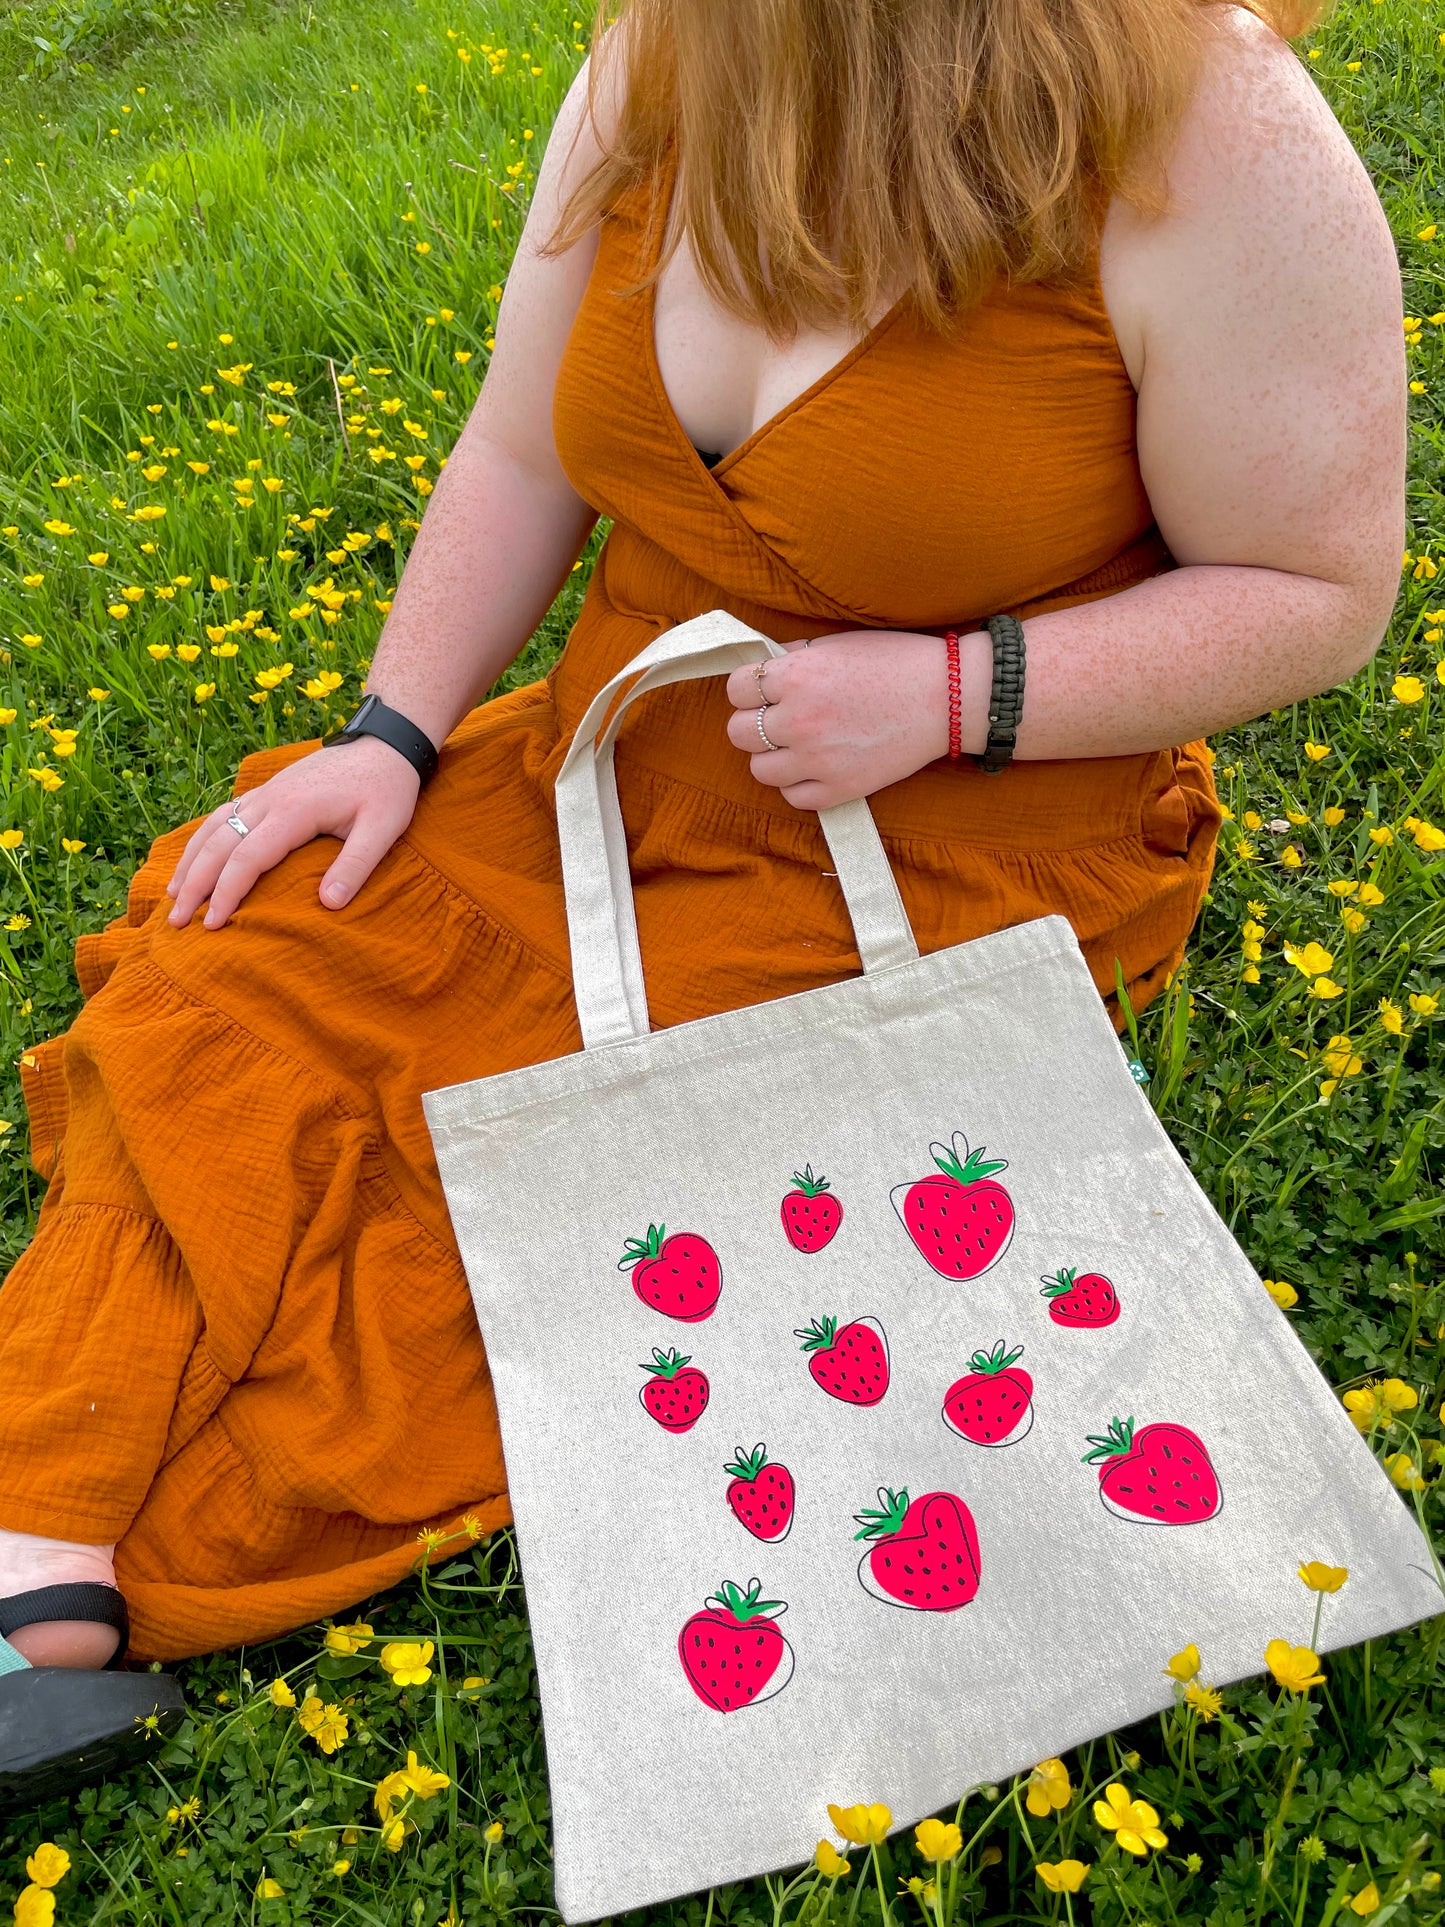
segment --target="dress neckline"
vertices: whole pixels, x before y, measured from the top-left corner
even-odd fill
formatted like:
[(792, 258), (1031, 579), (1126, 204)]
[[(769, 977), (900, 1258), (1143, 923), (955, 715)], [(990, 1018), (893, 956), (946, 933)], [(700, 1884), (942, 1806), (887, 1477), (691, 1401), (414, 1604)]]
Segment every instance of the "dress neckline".
[[(682, 442), (709, 480), (714, 480), (861, 360), (901, 316), (907, 296), (901, 297), (859, 341), (794, 398), (772, 414), (740, 443), (708, 463), (682, 426), (665, 387), (656, 348), (656, 279), (646, 287), (643, 320), (647, 364), (662, 413), (674, 438)], [(677, 174), (675, 148), (659, 163), (663, 177), (662, 190), (652, 208), (644, 272), (651, 275), (659, 260), (668, 227)]]

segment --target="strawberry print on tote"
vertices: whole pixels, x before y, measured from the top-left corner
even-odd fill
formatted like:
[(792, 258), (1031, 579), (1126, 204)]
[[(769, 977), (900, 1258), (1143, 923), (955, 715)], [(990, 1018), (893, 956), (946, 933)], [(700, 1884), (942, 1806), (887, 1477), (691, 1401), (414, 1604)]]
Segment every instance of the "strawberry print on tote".
[(890, 1375), (888, 1344), (882, 1325), (873, 1317), (857, 1318), (839, 1328), (835, 1317), (825, 1317), (814, 1321), (807, 1329), (796, 1329), (794, 1335), (802, 1341), (801, 1349), (809, 1355), (809, 1372), (821, 1389), (842, 1402), (860, 1406), (873, 1406), (880, 1402), (888, 1390)]
[(781, 1219), (784, 1231), (793, 1248), (807, 1255), (821, 1250), (832, 1241), (843, 1220), (843, 1204), (832, 1192), (827, 1177), (814, 1177), (810, 1165), (805, 1165), (803, 1173), (793, 1173), (795, 1189), (786, 1194), (781, 1204)]
[(878, 1488), (879, 1509), (865, 1509), (855, 1517), (862, 1528), (854, 1539), (872, 1541), (859, 1562), (858, 1577), (865, 1590), (885, 1603), (915, 1611), (950, 1612), (967, 1605), (977, 1594), (981, 1572), (978, 1536), (973, 1516), (962, 1498), (950, 1492), (931, 1492), (911, 1501), (907, 1489)]
[(657, 1311), (682, 1322), (699, 1322), (710, 1316), (718, 1303), (723, 1283), (720, 1261), (708, 1240), (688, 1231), (665, 1236), (666, 1226), (649, 1224), (646, 1239), (629, 1238), (617, 1269), (631, 1272), (634, 1291), (640, 1300)]
[(706, 1409), (710, 1394), (709, 1380), (701, 1370), (691, 1365), (690, 1357), (671, 1350), (665, 1354), (655, 1347), (652, 1363), (640, 1367), (652, 1375), (640, 1390), (639, 1397), (644, 1410), (666, 1431), (679, 1434), (690, 1430)]
[(984, 1146), (972, 1151), (962, 1133), (954, 1133), (951, 1149), (936, 1141), (930, 1147), (937, 1170), (931, 1175), (894, 1187), (890, 1195), (896, 1213), (922, 1257), (941, 1277), (969, 1281), (984, 1274), (1004, 1256), (1015, 1229), (1015, 1210), (1011, 1196), (996, 1176), (1007, 1168), (1007, 1159), (986, 1159)]
[(795, 1481), (787, 1466), (769, 1460), (764, 1444), (760, 1442), (748, 1453), (736, 1446), (734, 1460), (724, 1468), (732, 1477), (726, 1493), (727, 1504), (740, 1523), (756, 1538), (766, 1543), (777, 1543), (786, 1538), (793, 1522), (795, 1499)]
[(771, 1699), (785, 1687), (793, 1673), (794, 1653), (775, 1620), (787, 1608), (783, 1602), (760, 1599), (761, 1582), (753, 1577), (745, 1591), (729, 1580), (685, 1623), (678, 1637), (678, 1654), (686, 1677), (697, 1697), (714, 1710), (727, 1713)]
[(1024, 1349), (1006, 1350), (1005, 1341), (999, 1340), (991, 1352), (977, 1351), (970, 1361), (972, 1370), (948, 1388), (941, 1413), (945, 1424), (961, 1438), (986, 1447), (1008, 1446), (1023, 1438), (1031, 1429), (1034, 1415), (1032, 1377), (1016, 1364)]
[(1048, 1300), (1049, 1319), (1061, 1326), (1083, 1328), (1101, 1328), (1113, 1324), (1120, 1316), (1120, 1305), (1116, 1289), (1108, 1278), (1096, 1273), (1078, 1274), (1077, 1268), (1068, 1268), (1042, 1277), (1043, 1294)]
[(1134, 1419), (1113, 1418), (1106, 1436), (1087, 1438), (1092, 1449), (1081, 1462), (1098, 1466), (1101, 1498), (1106, 1509), (1124, 1520), (1168, 1526), (1198, 1523), (1216, 1517), (1223, 1505), (1222, 1489), (1206, 1445), (1190, 1428), (1171, 1423), (1153, 1423), (1135, 1432)]

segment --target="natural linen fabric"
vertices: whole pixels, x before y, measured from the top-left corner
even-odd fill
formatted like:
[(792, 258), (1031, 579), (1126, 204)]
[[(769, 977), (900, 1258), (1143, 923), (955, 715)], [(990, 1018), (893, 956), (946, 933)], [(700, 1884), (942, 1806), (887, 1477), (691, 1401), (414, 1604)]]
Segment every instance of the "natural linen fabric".
[[(823, 816), (841, 888), (853, 911), (864, 976), (651, 1034), (607, 737), (592, 760), (607, 689), (581, 724), (556, 788), (584, 1053), (429, 1094), (425, 1105), (497, 1392), (543, 1703), (559, 1910), (585, 1922), (804, 1861), (826, 1827), (826, 1801), (886, 1800), (899, 1825), (1170, 1703), (1165, 1660), (1191, 1640), (1215, 1683), (1260, 1671), (1266, 1641), (1308, 1639), (1312, 1604), (1296, 1570), (1308, 1558), (1349, 1567), (1348, 1586), (1325, 1604), (1323, 1648), (1382, 1634), (1440, 1610), (1428, 1547), (1404, 1504), (1191, 1175), (1133, 1080), (1066, 920), (1051, 916), (918, 958), (863, 803)], [(679, 627), (637, 658), (633, 701), (679, 670), (719, 674), (774, 647), (721, 613)], [(884, 1335), (887, 1382), (854, 1374), (854, 1398), (824, 1386), (798, 1340), (825, 1320)], [(989, 1158), (990, 1205), (929, 1201), (930, 1144), (961, 1133)], [(962, 1382), (996, 1344), (1021, 1350), (1033, 1397), (994, 1428)], [(805, 1163), (828, 1176), (843, 1213), (822, 1243), (789, 1236), (779, 1207)], [(728, 1476), (755, 1440), (790, 1474), (790, 1491), (738, 1495)], [(638, 1367), (669, 1354), (707, 1381), (683, 1397), (639, 1397)], [(654, 1224), (688, 1246), (633, 1284), (618, 1260)], [(899, 1552), (860, 1550), (855, 1528), (897, 1491)], [(1153, 1484), (1121, 1448), (1097, 1466), (1085, 1457), (1123, 1421), (1152, 1461)], [(750, 1619), (758, 1595), (785, 1610)]]
[[(613, 523), (563, 658), (549, 679), (477, 710), (455, 731), (407, 833), (344, 912), (323, 910), (315, 889), (337, 846), (314, 843), (261, 880), (224, 933), (170, 929), (163, 890), (191, 826), (163, 835), (132, 884), (127, 915), (77, 948), (85, 1006), (68, 1035), (35, 1047), (22, 1063), (35, 1161), (50, 1181), (36, 1238), (7, 1281), (0, 1344), (0, 1527), (93, 1542), (115, 1542), (138, 1658), (165, 1658), (266, 1637), (352, 1605), (407, 1571), (421, 1526), (454, 1526), (465, 1508), (488, 1530), (510, 1516), (490, 1380), (420, 1106), (421, 1091), (577, 1051), (552, 789), (574, 727), (599, 687), (663, 629), (720, 606), (781, 641), (860, 626), (975, 627), (997, 609), (1024, 617), (1119, 591), (1171, 565), (1138, 474), (1132, 390), (1108, 323), (1094, 261), (1077, 289), (1000, 286), (951, 338), (931, 338), (901, 311), (709, 474), (668, 409), (653, 354), (650, 299), (624, 295), (657, 243), (643, 188), (609, 218), (557, 383), (556, 445), (573, 485)], [(1100, 993), (1113, 996), (1116, 957), (1139, 1005), (1178, 962), (1208, 880), (1219, 815), (1202, 743), (1174, 751), (1012, 767), (996, 776), (932, 765), (872, 799), (913, 929), (924, 952), (1053, 913), (1069, 920)], [(616, 754), (654, 1022), (674, 1024), (847, 978), (859, 963), (816, 821), (756, 782), (724, 733), (729, 707), (716, 679), (662, 691), (628, 715)], [(301, 751), (275, 749), (245, 760), (240, 795)]]

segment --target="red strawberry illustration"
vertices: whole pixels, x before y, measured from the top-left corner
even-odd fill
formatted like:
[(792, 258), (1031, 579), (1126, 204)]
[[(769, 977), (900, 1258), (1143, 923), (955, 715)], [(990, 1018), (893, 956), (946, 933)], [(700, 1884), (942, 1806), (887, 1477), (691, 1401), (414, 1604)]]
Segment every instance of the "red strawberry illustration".
[(649, 1225), (646, 1240), (629, 1238), (617, 1269), (631, 1271), (634, 1290), (643, 1303), (681, 1322), (698, 1322), (712, 1315), (722, 1290), (722, 1273), (717, 1254), (708, 1242), (696, 1234), (684, 1232), (665, 1237), (665, 1225)]
[(1100, 1494), (1106, 1508), (1123, 1519), (1161, 1525), (1180, 1525), (1208, 1520), (1222, 1509), (1222, 1491), (1207, 1448), (1193, 1430), (1171, 1423), (1149, 1424), (1135, 1434), (1133, 1417), (1122, 1421), (1115, 1416), (1105, 1437), (1088, 1436), (1093, 1449), (1081, 1462), (1099, 1464)]
[(1016, 1214), (1008, 1191), (995, 1180), (995, 1174), (1007, 1168), (1007, 1160), (986, 1160), (983, 1146), (972, 1152), (961, 1132), (954, 1134), (952, 1151), (938, 1142), (930, 1146), (938, 1172), (910, 1184), (895, 1186), (890, 1195), (897, 1214), (923, 1257), (936, 1272), (949, 1279), (968, 1280), (982, 1275), (1004, 1255), (1013, 1234)]
[(889, 1386), (889, 1358), (886, 1336), (880, 1323), (872, 1317), (857, 1318), (839, 1329), (835, 1318), (823, 1317), (804, 1329), (796, 1329), (794, 1335), (804, 1341), (800, 1349), (810, 1354), (809, 1370), (816, 1383), (834, 1398), (860, 1406), (872, 1406), (881, 1401)]
[(1105, 1276), (1091, 1273), (1079, 1277), (1075, 1267), (1043, 1277), (1044, 1295), (1050, 1300), (1048, 1308), (1050, 1318), (1060, 1325), (1074, 1327), (1102, 1327), (1112, 1324), (1119, 1317), (1120, 1307), (1115, 1287)]
[(691, 1429), (706, 1408), (710, 1392), (709, 1382), (701, 1370), (690, 1365), (690, 1357), (670, 1351), (666, 1354), (654, 1347), (654, 1363), (641, 1366), (653, 1375), (641, 1389), (639, 1396), (644, 1409), (668, 1432), (681, 1433)]
[(955, 1382), (946, 1393), (941, 1414), (946, 1425), (964, 1439), (986, 1447), (1009, 1445), (1024, 1437), (1031, 1428), (1034, 1415), (1032, 1400), (1033, 1382), (1029, 1373), (1016, 1367), (1023, 1348), (1006, 1351), (1003, 1339), (989, 1352), (977, 1351), (970, 1360), (972, 1371)]
[(795, 1488), (793, 1476), (786, 1466), (768, 1460), (764, 1445), (760, 1442), (749, 1455), (740, 1446), (735, 1449), (735, 1461), (723, 1468), (734, 1477), (726, 1493), (727, 1503), (738, 1520), (753, 1536), (765, 1542), (776, 1543), (787, 1537), (793, 1521)]
[(977, 1593), (981, 1573), (977, 1530), (969, 1508), (955, 1493), (932, 1492), (910, 1502), (908, 1490), (879, 1489), (880, 1508), (855, 1515), (863, 1529), (854, 1538), (875, 1540), (864, 1554), (857, 1569), (863, 1588), (886, 1603), (922, 1611), (953, 1611), (967, 1604)]
[(810, 1254), (821, 1250), (832, 1240), (842, 1222), (844, 1213), (841, 1201), (831, 1193), (827, 1178), (814, 1177), (808, 1164), (803, 1173), (793, 1173), (796, 1189), (785, 1195), (781, 1207), (781, 1220), (789, 1241), (797, 1251)]
[(791, 1646), (776, 1625), (774, 1616), (786, 1610), (783, 1602), (761, 1600), (761, 1582), (754, 1577), (745, 1592), (727, 1580), (684, 1625), (678, 1639), (678, 1654), (690, 1685), (707, 1706), (725, 1713), (768, 1700), (782, 1690), (792, 1675), (794, 1655)]

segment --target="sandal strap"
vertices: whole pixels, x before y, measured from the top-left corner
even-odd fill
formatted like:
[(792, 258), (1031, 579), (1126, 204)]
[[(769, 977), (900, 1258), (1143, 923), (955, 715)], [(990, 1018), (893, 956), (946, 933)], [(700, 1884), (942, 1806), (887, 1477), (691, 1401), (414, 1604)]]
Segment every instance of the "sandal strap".
[(30, 1624), (70, 1619), (113, 1626), (121, 1635), (114, 1654), (102, 1670), (117, 1670), (122, 1665), (129, 1640), (130, 1625), (125, 1599), (117, 1588), (92, 1582), (58, 1584), (0, 1598), (0, 1639)]

